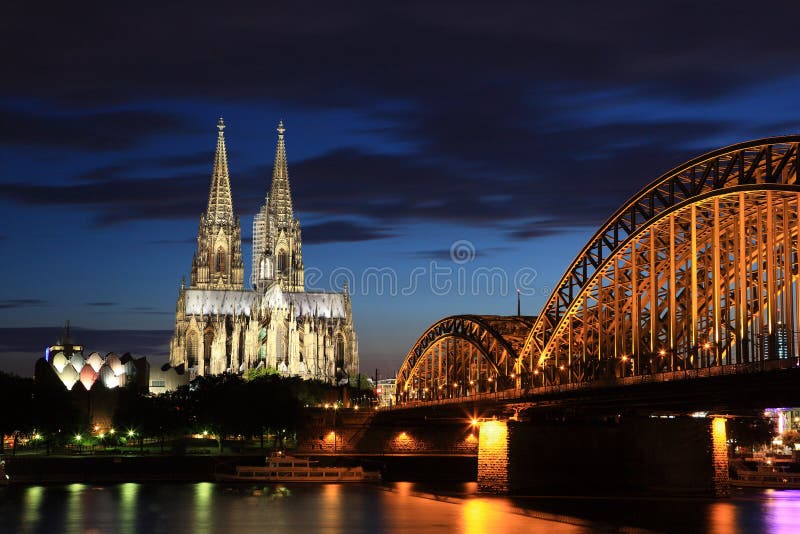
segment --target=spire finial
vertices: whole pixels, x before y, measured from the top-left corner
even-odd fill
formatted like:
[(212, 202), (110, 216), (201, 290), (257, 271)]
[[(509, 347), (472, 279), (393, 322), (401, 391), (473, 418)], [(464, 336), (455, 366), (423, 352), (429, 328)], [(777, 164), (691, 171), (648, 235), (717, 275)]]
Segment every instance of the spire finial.
[(217, 127), (219, 131), (219, 134), (222, 135), (223, 131), (225, 128), (223, 117), (220, 116)]
[(282, 137), (285, 132), (285, 128), (282, 120), (280, 120), (277, 129), (277, 131), (280, 137)]

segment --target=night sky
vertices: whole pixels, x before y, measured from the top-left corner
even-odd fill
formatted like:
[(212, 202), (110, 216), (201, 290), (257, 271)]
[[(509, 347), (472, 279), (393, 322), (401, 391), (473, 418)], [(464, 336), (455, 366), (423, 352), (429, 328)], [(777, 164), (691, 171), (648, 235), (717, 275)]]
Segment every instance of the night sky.
[[(0, 274), (0, 370), (32, 375), (33, 363), (69, 319), (87, 350), (129, 352), (165, 362), (180, 278), (189, 274), (199, 217), (206, 207), (218, 116), (224, 116), (235, 210), (242, 220), (248, 280), (252, 218), (269, 187), (278, 120), (284, 120), (295, 212), (302, 223), (307, 286), (333, 290), (349, 279), (363, 372), (390, 374), (425, 327), (443, 316), (462, 313), (515, 314), (515, 285), (523, 285), (522, 313), (535, 316), (566, 267), (594, 231), (622, 202), (665, 171), (700, 153), (739, 141), (800, 131), (800, 13), (795, 2), (484, 2), (311, 2), (252, 2), (250, 6), (201, 1), (161, 5), (104, 3), (10, 3), (0, 19), (3, 64), (0, 88)], [(508, 283), (471, 283), (481, 268), (504, 273)], [(454, 242), (467, 261), (450, 259)]]

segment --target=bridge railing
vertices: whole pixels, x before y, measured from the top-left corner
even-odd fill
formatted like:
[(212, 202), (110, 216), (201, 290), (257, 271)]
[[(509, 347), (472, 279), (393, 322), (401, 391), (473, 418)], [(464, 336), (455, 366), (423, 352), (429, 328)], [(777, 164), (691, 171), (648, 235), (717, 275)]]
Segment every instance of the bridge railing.
[(406, 409), (416, 407), (458, 404), (468, 402), (504, 401), (563, 393), (580, 390), (605, 388), (650, 383), (703, 378), (718, 376), (758, 373), (800, 367), (800, 358), (783, 358), (782, 359), (766, 360), (677, 371), (638, 375), (587, 382), (578, 382), (521, 388), (512, 388), (499, 391), (447, 398), (426, 400), (412, 400), (380, 409), (389, 411)]

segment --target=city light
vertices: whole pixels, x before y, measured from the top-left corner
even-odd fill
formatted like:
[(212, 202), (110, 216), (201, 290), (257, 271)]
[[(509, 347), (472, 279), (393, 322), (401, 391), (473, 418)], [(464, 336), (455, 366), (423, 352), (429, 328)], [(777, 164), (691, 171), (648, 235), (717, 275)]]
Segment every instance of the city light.
[(129, 438), (130, 437), (133, 437), (135, 435), (135, 431), (133, 430), (129, 430), (127, 434)]
[(113, 435), (115, 434), (115, 430), (116, 429), (112, 428), (109, 430), (109, 434)]
[(81, 434), (76, 434), (74, 438), (75, 440), (75, 441), (79, 442), (83, 439), (82, 438)]

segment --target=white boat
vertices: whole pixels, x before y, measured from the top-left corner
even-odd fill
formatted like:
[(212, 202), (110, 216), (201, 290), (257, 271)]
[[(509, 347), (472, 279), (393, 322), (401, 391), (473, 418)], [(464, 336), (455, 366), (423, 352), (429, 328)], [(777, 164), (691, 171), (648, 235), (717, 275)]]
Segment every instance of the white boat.
[(299, 458), (279, 453), (274, 453), (267, 458), (266, 466), (236, 466), (236, 474), (217, 474), (216, 478), (220, 481), (239, 482), (303, 482), (328, 483), (380, 481), (380, 472), (365, 471), (361, 466), (353, 467), (320, 467), (316, 461), (312, 461), (306, 458)]
[(782, 466), (776, 465), (770, 462), (766, 462), (758, 465), (756, 470), (748, 469), (742, 464), (734, 464), (734, 471), (735, 475), (730, 481), (731, 485), (742, 487), (773, 488), (776, 489), (800, 489), (800, 472), (788, 472), (786, 466)]

